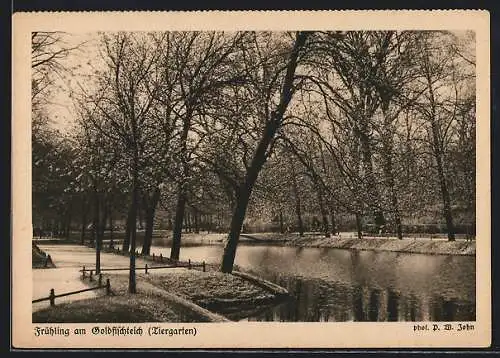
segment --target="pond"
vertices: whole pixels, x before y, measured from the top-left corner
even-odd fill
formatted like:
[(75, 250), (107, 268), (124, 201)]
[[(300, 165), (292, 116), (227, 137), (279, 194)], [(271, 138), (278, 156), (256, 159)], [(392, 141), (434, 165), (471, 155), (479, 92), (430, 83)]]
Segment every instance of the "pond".
[[(360, 251), (325, 248), (302, 248), (282, 246), (239, 244), (235, 262), (242, 271), (253, 273), (287, 288), (292, 297), (277, 305), (265, 308), (244, 320), (257, 321), (316, 322), (331, 321), (442, 321), (475, 320), (475, 256), (465, 256), (409, 254), (388, 252)], [(181, 259), (214, 263), (220, 262), (223, 250), (223, 245), (200, 245), (181, 248)], [(152, 252), (169, 256), (169, 247), (153, 246)]]

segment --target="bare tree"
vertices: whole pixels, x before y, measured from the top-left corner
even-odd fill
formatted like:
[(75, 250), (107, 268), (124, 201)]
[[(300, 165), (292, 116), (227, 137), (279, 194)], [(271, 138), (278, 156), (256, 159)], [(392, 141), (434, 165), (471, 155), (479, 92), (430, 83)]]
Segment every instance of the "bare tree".
[(283, 122), (283, 118), (286, 110), (292, 98), (294, 91), (294, 79), (298, 61), (299, 55), (305, 44), (309, 33), (305, 32), (298, 32), (297, 34), (287, 62), (286, 69), (281, 90), (279, 103), (269, 114), (265, 121), (265, 126), (263, 130), (249, 167), (247, 167), (243, 183), (239, 186), (237, 194), (237, 200), (231, 222), (229, 235), (225, 246), (221, 264), (221, 271), (227, 273), (232, 271), (239, 238), (246, 211), (252, 190), (260, 171), (265, 163), (268, 156), (277, 132)]
[(452, 58), (451, 54), (447, 49), (443, 49), (439, 41), (443, 39), (443, 35), (434, 33), (422, 33), (418, 41), (420, 55), (416, 59), (418, 63), (421, 79), (425, 87), (425, 91), (420, 98), (418, 109), (423, 118), (428, 125), (428, 135), (430, 139), (431, 149), (435, 162), (435, 167), (441, 195), (443, 210), (443, 215), (445, 219), (449, 241), (455, 241), (455, 229), (453, 221), (449, 183), (445, 161), (446, 139), (448, 136), (454, 120), (454, 116), (443, 110), (443, 101), (446, 97), (449, 85)]
[(204, 100), (207, 95), (218, 88), (239, 80), (230, 75), (228, 64), (241, 35), (229, 36), (223, 33), (211, 32), (207, 33), (193, 32), (191, 33), (176, 33), (171, 43), (170, 56), (169, 62), (172, 66), (167, 69), (176, 73), (176, 83), (174, 87), (180, 101), (179, 106), (174, 106), (172, 110), (180, 124), (180, 129), (178, 142), (179, 148), (177, 155), (179, 162), (177, 175), (178, 179), (178, 193), (175, 214), (173, 233), (173, 239), (170, 258), (178, 261), (180, 252), (182, 228), (185, 211), (193, 150), (198, 144), (190, 145), (193, 140), (197, 143), (196, 134), (193, 130), (195, 118), (201, 115)]
[(52, 87), (54, 87), (57, 80), (61, 78), (71, 70), (65, 62), (71, 52), (80, 48), (83, 44), (72, 46), (68, 45), (66, 41), (69, 35), (63, 32), (55, 31), (53, 32), (40, 31), (31, 33), (31, 57), (32, 79), (32, 108), (34, 109), (47, 102)]
[(160, 54), (158, 42), (151, 41), (151, 34), (137, 34), (115, 33), (102, 36), (103, 58), (107, 66), (100, 75), (98, 91), (86, 97), (86, 101), (92, 105), (90, 109), (95, 115), (88, 116), (95, 127), (103, 137), (121, 145), (129, 165), (129, 173), (131, 185), (131, 191), (129, 219), (130, 231), (130, 258), (129, 293), (136, 293), (135, 271), (136, 237), (137, 237), (136, 222), (139, 200), (140, 181), (139, 177), (141, 149), (146, 147), (145, 143), (148, 139), (146, 131), (149, 126), (150, 112), (156, 100), (159, 83), (154, 70), (158, 63)]

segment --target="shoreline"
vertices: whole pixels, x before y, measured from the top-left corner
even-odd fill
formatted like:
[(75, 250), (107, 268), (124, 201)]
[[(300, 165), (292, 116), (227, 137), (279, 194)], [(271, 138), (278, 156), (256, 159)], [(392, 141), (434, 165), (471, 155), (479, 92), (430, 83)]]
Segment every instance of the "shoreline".
[[(161, 322), (174, 322), (185, 319), (195, 322), (226, 322), (237, 321), (252, 316), (253, 312), (261, 310), (267, 306), (281, 303), (284, 298), (289, 296), (288, 291), (282, 287), (258, 277), (242, 273), (224, 274), (209, 266), (196, 269), (194, 261), (191, 270), (180, 261), (178, 266), (163, 269), (150, 274), (141, 272), (136, 272), (137, 284), (137, 294), (132, 295), (128, 294), (128, 273), (103, 272), (101, 278), (110, 279), (111, 287), (111, 296), (101, 294), (93, 298), (82, 298), (33, 311), (32, 316), (34, 322), (42, 323), (83, 322), (104, 321), (112, 318), (120, 321), (132, 318), (133, 323), (149, 320)], [(158, 261), (151, 262), (152, 257), (141, 255), (141, 259), (151, 263), (151, 268), (155, 267)], [(96, 281), (87, 281), (80, 276), (79, 280), (89, 287), (95, 286)], [(103, 253), (120, 256), (121, 253), (111, 250), (103, 250)], [(94, 317), (87, 316), (88, 310), (94, 310)], [(157, 310), (153, 307), (164, 307)], [(102, 309), (95, 309), (96, 305)], [(92, 270), (93, 266), (86, 269)]]
[[(400, 240), (395, 237), (382, 237), (366, 236), (360, 239), (351, 235), (342, 234), (327, 238), (322, 235), (310, 234), (301, 237), (297, 234), (261, 233), (254, 234), (241, 234), (240, 243), (245, 245), (270, 245), (286, 247), (309, 248), (326, 248), (363, 251), (390, 252), (413, 254), (440, 255), (475, 256), (476, 252), (476, 240), (472, 241), (461, 239), (451, 242), (444, 238), (422, 237), (411, 237)], [(195, 244), (219, 245), (224, 243), (227, 234), (187, 234), (184, 242), (190, 244), (197, 243)]]
[(468, 241), (462, 240), (450, 242), (451, 241), (436, 239), (416, 239), (416, 238), (400, 240), (396, 238), (365, 238), (361, 239), (353, 238), (344, 238), (335, 236), (330, 238), (316, 237), (312, 239), (306, 238), (298, 238), (286, 242), (285, 246), (302, 247), (328, 248), (366, 251), (406, 253), (411, 254), (442, 255), (471, 256), (475, 256), (476, 250), (476, 245), (475, 241)]
[[(285, 288), (257, 276), (244, 272), (240, 272), (237, 267), (227, 276), (217, 271), (215, 265), (203, 264), (203, 270), (193, 262), (193, 269), (187, 269), (184, 262), (178, 262), (179, 266), (160, 274), (151, 275), (137, 272), (138, 286), (143, 294), (131, 296), (127, 294), (128, 276), (105, 273), (105, 277), (112, 277), (112, 289), (120, 291), (118, 296), (96, 298), (104, 302), (114, 302), (119, 306), (116, 313), (123, 315), (134, 307), (127, 302), (127, 296), (140, 306), (148, 302), (154, 306), (168, 301), (168, 307), (160, 313), (148, 310), (138, 310), (136, 319), (140, 321), (148, 317), (162, 321), (167, 317), (174, 320), (186, 315), (195, 320), (210, 322), (238, 321), (268, 306), (281, 303), (290, 294)], [(452, 242), (442, 239), (415, 238), (399, 240), (395, 238), (359, 238), (336, 236), (328, 238), (317, 235), (307, 235), (303, 237), (293, 234), (283, 235), (269, 234), (262, 234), (260, 238), (246, 234), (246, 240), (242, 240), (242, 244), (252, 244), (296, 247), (327, 248), (350, 250), (405, 253), (413, 254), (475, 256), (475, 241), (460, 240)], [(96, 299), (85, 299), (66, 304), (54, 310), (46, 309), (33, 315), (39, 319), (50, 321), (64, 320), (73, 316), (72, 307), (82, 314)], [(203, 245), (207, 244), (220, 245), (225, 234), (191, 234), (186, 236), (186, 241)], [(151, 262), (151, 268), (160, 263), (151, 256), (138, 255), (140, 259)], [(123, 252), (103, 248), (103, 253), (123, 256)], [(105, 318), (113, 313), (108, 307), (98, 314)], [(61, 240), (60, 244), (69, 243), (69, 240)], [(171, 261), (166, 258), (165, 263)]]
[[(407, 237), (400, 240), (394, 237), (382, 237), (366, 236), (361, 239), (356, 238), (350, 233), (345, 233), (327, 238), (319, 234), (308, 233), (301, 237), (297, 234), (262, 233), (240, 235), (240, 244), (249, 245), (269, 245), (293, 247), (327, 248), (364, 251), (391, 252), (414, 254), (441, 255), (475, 256), (476, 250), (476, 241), (460, 239), (452, 242), (443, 237)], [(197, 234), (187, 233), (182, 236), (184, 246), (211, 245), (223, 245), (228, 234), (212, 233), (201, 233)], [(37, 244), (78, 243), (70, 239), (62, 239), (42, 240), (32, 239)], [(121, 239), (115, 240), (117, 248), (121, 243)], [(168, 247), (169, 239), (163, 244)], [(110, 239), (105, 239), (103, 243), (108, 243)], [(167, 231), (162, 235), (168, 235)]]

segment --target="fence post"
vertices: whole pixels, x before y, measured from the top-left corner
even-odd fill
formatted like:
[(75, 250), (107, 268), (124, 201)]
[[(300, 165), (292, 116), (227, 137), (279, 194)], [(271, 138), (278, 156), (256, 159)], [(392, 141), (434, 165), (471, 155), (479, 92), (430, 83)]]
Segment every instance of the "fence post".
[(51, 288), (49, 296), (50, 304), (50, 306), (54, 306), (55, 304), (55, 293), (53, 288)]
[(86, 277), (86, 273), (85, 266), (83, 266), (82, 269), (82, 278), (84, 279)]
[(109, 295), (110, 293), (110, 281), (108, 277), (106, 280), (106, 295)]
[(188, 259), (188, 269), (191, 269), (191, 261), (192, 260)]
[(148, 266), (146, 262), (145, 267), (145, 274), (148, 274)]
[(101, 286), (102, 284), (102, 273), (99, 273), (98, 285)]
[(204, 260), (202, 264), (203, 266), (202, 265), (203, 268), (203, 272), (206, 272), (206, 264)]
[(93, 281), (93, 270), (90, 270), (89, 281)]

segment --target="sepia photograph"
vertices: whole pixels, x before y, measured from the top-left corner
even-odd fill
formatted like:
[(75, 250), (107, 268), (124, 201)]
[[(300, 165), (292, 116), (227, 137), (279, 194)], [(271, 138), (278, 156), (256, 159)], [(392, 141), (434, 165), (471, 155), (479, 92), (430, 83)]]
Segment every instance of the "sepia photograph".
[[(317, 323), (342, 331), (343, 325), (404, 323), (407, 335), (463, 336), (487, 332), (491, 327), (478, 327), (478, 253), (483, 244), (482, 261), (489, 261), (489, 227), (478, 229), (478, 216), (490, 200), (479, 194), (478, 157), (489, 157), (489, 147), (478, 153), (478, 141), (490, 141), (476, 131), (482, 120), (489, 136), (489, 114), (478, 118), (477, 29), (456, 27), (416, 28), (297, 28), (193, 28), (111, 29), (88, 25), (82, 30), (29, 27), (29, 66), (23, 86), (30, 91), (30, 104), (24, 103), (29, 135), (25, 162), (29, 167), (26, 209), (31, 222), (23, 222), (23, 262), (14, 262), (32, 277), (23, 284), (31, 290), (31, 310), (23, 308), (33, 339), (81, 335), (120, 336), (125, 346), (128, 336), (197, 336), (211, 327), (270, 324)], [(31, 244), (31, 275), (26, 260), (29, 240)], [(483, 187), (489, 193), (489, 177)]]

